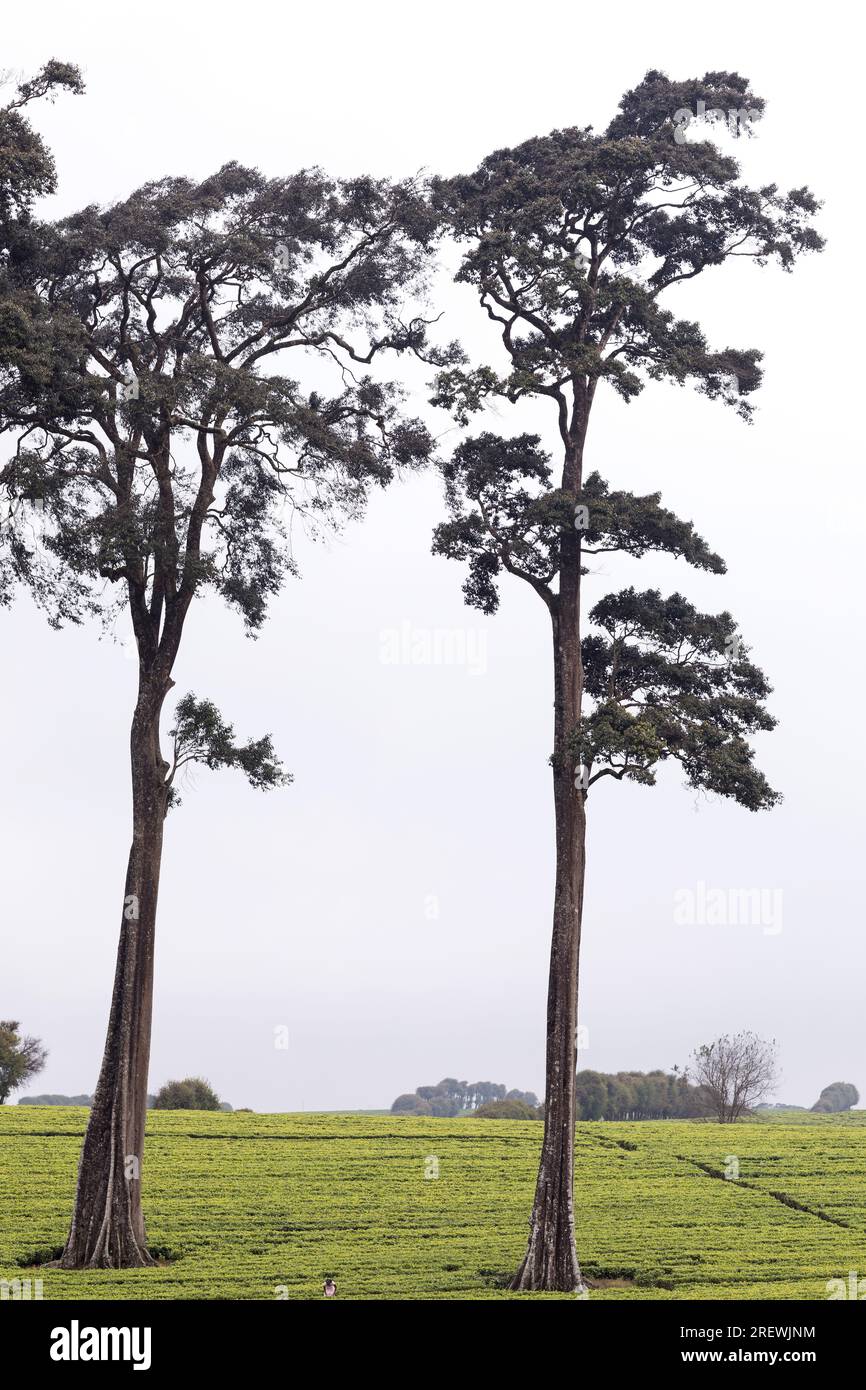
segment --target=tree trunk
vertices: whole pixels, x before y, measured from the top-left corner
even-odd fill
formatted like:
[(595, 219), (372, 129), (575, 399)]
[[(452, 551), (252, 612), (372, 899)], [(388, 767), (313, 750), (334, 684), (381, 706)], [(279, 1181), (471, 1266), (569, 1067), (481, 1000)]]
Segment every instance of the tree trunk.
[[(527, 1251), (510, 1287), (515, 1290), (580, 1291), (584, 1288), (575, 1246), (573, 1193), (578, 974), (585, 868), (585, 790), (575, 777), (579, 769), (570, 740), (580, 721), (583, 681), (580, 641), (580, 544), (576, 531), (562, 537), (559, 596), (553, 615), (555, 703), (553, 773), (556, 839), (556, 876), (547, 1014), (546, 1086), (544, 1135)], [(581, 454), (576, 451), (566, 462), (563, 487), (575, 493), (580, 486)]]
[(151, 1029), (155, 924), (166, 800), (165, 777), (168, 765), (162, 759), (159, 743), (159, 715), (168, 684), (159, 689), (142, 674), (130, 739), (133, 799), (133, 837), (129, 856), (115, 978), (104, 1056), (81, 1153), (72, 1223), (60, 1264), (64, 1268), (141, 1266), (153, 1263), (147, 1249), (141, 1202), (141, 1181)]

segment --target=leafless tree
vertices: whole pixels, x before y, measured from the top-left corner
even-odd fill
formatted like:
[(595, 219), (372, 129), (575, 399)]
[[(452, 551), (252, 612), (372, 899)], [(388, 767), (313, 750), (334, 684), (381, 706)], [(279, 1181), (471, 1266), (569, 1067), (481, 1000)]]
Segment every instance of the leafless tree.
[(762, 1039), (749, 1030), (733, 1035), (723, 1035), (712, 1043), (699, 1046), (692, 1055), (693, 1065), (692, 1080), (703, 1089), (708, 1107), (721, 1123), (733, 1122), (739, 1119), (775, 1087), (779, 1079), (776, 1041)]

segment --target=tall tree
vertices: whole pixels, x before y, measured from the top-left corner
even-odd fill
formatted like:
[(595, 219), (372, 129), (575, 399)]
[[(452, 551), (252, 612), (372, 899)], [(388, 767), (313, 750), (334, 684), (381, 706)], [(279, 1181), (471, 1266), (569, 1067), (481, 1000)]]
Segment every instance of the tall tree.
[(684, 113), (734, 112), (733, 134), (749, 133), (765, 105), (739, 74), (718, 72), (679, 84), (654, 71), (625, 96), (605, 133), (573, 127), (489, 155), (474, 173), (435, 182), (436, 207), (464, 252), (456, 280), (471, 286), (502, 338), (507, 370), (462, 362), (439, 373), (435, 399), (464, 424), (490, 401), (548, 401), (560, 453), (558, 473), (535, 435), (507, 439), (488, 433), (462, 443), (444, 470), (451, 519), (437, 529), (434, 550), (469, 563), (466, 601), (490, 614), (498, 604), (497, 580), (503, 570), (526, 582), (545, 604), (553, 637), (554, 722), (552, 763), (556, 842), (556, 873), (547, 1021), (545, 1131), (527, 1251), (512, 1287), (576, 1291), (582, 1285), (574, 1238), (573, 1186), (578, 965), (584, 888), (586, 804), (589, 788), (603, 776), (651, 784), (658, 762), (679, 759), (690, 784), (728, 795), (756, 810), (777, 799), (754, 766), (747, 736), (774, 723), (761, 704), (768, 686), (740, 643), (729, 616), (700, 614), (680, 596), (630, 590), (601, 600), (589, 616), (599, 631), (584, 638), (581, 618), (584, 553), (666, 551), (714, 573), (725, 566), (690, 526), (660, 506), (660, 495), (617, 492), (584, 466), (587, 434), (597, 387), (604, 381), (628, 403), (651, 381), (687, 382), (748, 420), (761, 378), (760, 352), (753, 348), (711, 349), (700, 326), (661, 306), (668, 291), (739, 256), (790, 269), (799, 253), (823, 245), (809, 221), (818, 207), (810, 191), (746, 186), (736, 160), (711, 140), (684, 138)]
[[(131, 726), (132, 829), (114, 987), (103, 1062), (81, 1155), (76, 1201), (62, 1266), (131, 1266), (149, 1263), (141, 1202), (141, 1178), (151, 1024), (154, 940), (164, 818), (176, 796), (175, 775), (188, 762), (238, 767), (255, 787), (275, 787), (288, 780), (268, 737), (240, 744), (212, 702), (184, 696), (175, 712), (170, 759), (162, 755), (161, 716), (193, 600), (215, 593), (238, 612), (253, 636), (286, 575), (296, 573), (287, 530), (293, 514), (306, 517), (313, 531), (359, 513), (370, 486), (386, 485), (398, 469), (425, 463), (432, 443), (421, 423), (402, 415), (398, 388), (364, 370), (388, 350), (424, 355), (425, 323), (401, 318), (406, 297), (421, 286), (436, 220), (413, 182), (392, 184), (365, 177), (337, 182), (315, 168), (276, 180), (231, 163), (201, 183), (165, 177), (106, 210), (90, 207), (55, 224), (36, 225), (8, 272), (6, 329), (0, 338), (0, 424), (17, 435), (15, 453), (0, 474), (9, 512), (2, 528), (0, 597), (25, 585), (53, 624), (128, 613), (138, 653), (138, 693)], [(293, 376), (276, 371), (290, 357), (299, 369)]]

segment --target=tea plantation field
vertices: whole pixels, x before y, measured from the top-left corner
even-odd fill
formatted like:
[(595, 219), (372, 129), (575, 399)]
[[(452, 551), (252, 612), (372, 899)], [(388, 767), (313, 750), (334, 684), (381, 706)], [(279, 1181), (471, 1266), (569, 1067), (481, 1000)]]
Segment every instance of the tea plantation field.
[[(76, 1274), (27, 1266), (57, 1250), (65, 1236), (86, 1110), (0, 1106), (0, 1280), (41, 1276), (44, 1298), (302, 1299), (320, 1296), (323, 1277), (334, 1274), (341, 1298), (514, 1299), (502, 1285), (522, 1256), (541, 1131), (539, 1123), (464, 1119), (400, 1119), (379, 1115), (270, 1115), (150, 1111), (147, 1122), (145, 1204), (151, 1245), (166, 1252), (166, 1262), (151, 1270)], [(866, 1272), (866, 1112), (837, 1117), (815, 1116), (722, 1126), (707, 1122), (587, 1123), (578, 1125), (576, 1202), (579, 1252), (592, 1299), (826, 1299), (828, 1281)]]

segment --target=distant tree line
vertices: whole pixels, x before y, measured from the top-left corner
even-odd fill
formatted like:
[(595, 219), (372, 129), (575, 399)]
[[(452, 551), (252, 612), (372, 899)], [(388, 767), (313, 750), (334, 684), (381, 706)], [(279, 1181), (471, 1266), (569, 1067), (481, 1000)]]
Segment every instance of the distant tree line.
[[(46, 1106), (91, 1107), (93, 1096), (89, 1094), (68, 1095), (57, 1093), (50, 1094), (30, 1095), (20, 1098), (18, 1104), (22, 1106), (31, 1105)], [(148, 1108), (152, 1107), (154, 1096), (148, 1096)]]
[(709, 1112), (708, 1100), (702, 1088), (691, 1084), (686, 1074), (676, 1071), (669, 1074), (661, 1070), (607, 1074), (586, 1070), (578, 1072), (576, 1079), (576, 1117), (580, 1120), (652, 1120), (700, 1117)]
[(514, 1089), (508, 1090), (504, 1084), (481, 1081), (473, 1083), (446, 1077), (437, 1084), (419, 1086), (414, 1093), (405, 1093), (398, 1096), (390, 1107), (393, 1114), (450, 1117), (477, 1112), (482, 1107), (497, 1102), (518, 1102), (536, 1112), (539, 1106), (539, 1099), (533, 1092)]
[[(748, 1032), (723, 1036), (696, 1049), (687, 1070), (621, 1071), (613, 1075), (585, 1069), (576, 1074), (575, 1118), (580, 1121), (616, 1121), (689, 1119), (713, 1116), (721, 1122), (731, 1122), (749, 1113), (776, 1082), (776, 1045)], [(400, 1094), (390, 1107), (393, 1114), (448, 1117), (470, 1115), (482, 1118), (543, 1119), (545, 1107), (534, 1093), (506, 1089), (504, 1084), (488, 1082), (467, 1083), (448, 1076), (434, 1086), (419, 1086), (414, 1093)], [(843, 1082), (825, 1089), (815, 1109), (846, 1109), (858, 1099), (856, 1089)]]
[[(167, 1110), (189, 1109), (196, 1110), (218, 1110), (231, 1112), (233, 1108), (229, 1103), (221, 1100), (207, 1081), (201, 1078), (186, 1078), (179, 1081), (169, 1081), (155, 1095), (147, 1095), (147, 1108)], [(47, 1094), (24, 1097), (18, 1103), (22, 1105), (76, 1106), (91, 1107), (93, 1099), (92, 1095), (84, 1094), (71, 1096), (59, 1094)]]

